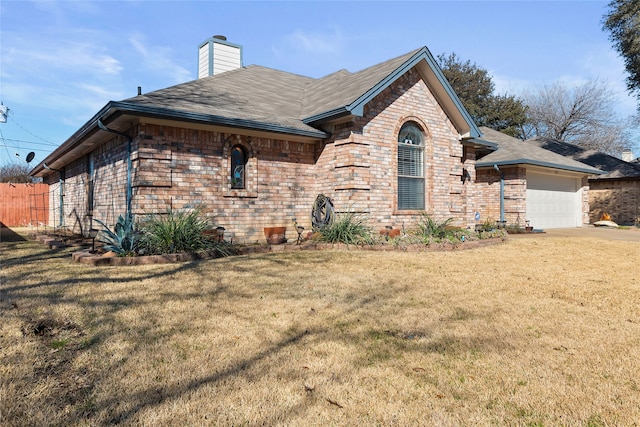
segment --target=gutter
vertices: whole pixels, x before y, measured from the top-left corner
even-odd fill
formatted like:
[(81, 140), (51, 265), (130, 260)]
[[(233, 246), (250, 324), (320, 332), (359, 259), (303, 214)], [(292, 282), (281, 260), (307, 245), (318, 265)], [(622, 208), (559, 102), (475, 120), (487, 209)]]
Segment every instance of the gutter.
[(305, 130), (276, 124), (261, 122), (253, 120), (231, 118), (222, 116), (182, 111), (124, 102), (112, 102), (110, 104), (112, 108), (124, 113), (132, 113), (140, 116), (170, 119), (214, 125), (220, 125), (232, 127), (258, 130), (316, 138), (323, 139), (327, 138), (328, 134), (320, 130)]
[(43, 163), (53, 165), (56, 161), (73, 150), (85, 139), (99, 130), (99, 121), (116, 114), (129, 114), (144, 117), (158, 118), (210, 125), (217, 125), (243, 129), (255, 130), (307, 137), (318, 139), (328, 139), (329, 134), (321, 130), (308, 130), (251, 120), (237, 119), (208, 114), (194, 113), (149, 106), (126, 102), (110, 101), (77, 131), (41, 162), (33, 168), (29, 174), (35, 176), (43, 171)]
[(569, 171), (595, 175), (603, 175), (607, 173), (595, 168), (577, 167), (542, 161), (533, 160), (524, 158), (519, 159), (488, 162), (476, 162), (476, 168), (491, 168), (496, 166), (515, 166), (520, 164), (544, 167)]
[(493, 167), (500, 175), (500, 222), (503, 226), (505, 223), (504, 200), (505, 196), (504, 195), (504, 185), (505, 187), (504, 178), (504, 174), (499, 168), (497, 164), (494, 164)]

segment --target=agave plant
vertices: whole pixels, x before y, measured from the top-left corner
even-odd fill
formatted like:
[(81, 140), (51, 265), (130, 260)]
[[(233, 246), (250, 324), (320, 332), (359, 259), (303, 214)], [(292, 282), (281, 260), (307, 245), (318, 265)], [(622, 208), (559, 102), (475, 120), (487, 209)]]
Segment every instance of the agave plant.
[(107, 251), (111, 251), (115, 253), (119, 256), (135, 256), (138, 244), (138, 233), (135, 227), (133, 215), (128, 214), (124, 216), (120, 215), (112, 231), (104, 222), (96, 219), (95, 221), (103, 227), (100, 237), (98, 241), (104, 243), (103, 249)]

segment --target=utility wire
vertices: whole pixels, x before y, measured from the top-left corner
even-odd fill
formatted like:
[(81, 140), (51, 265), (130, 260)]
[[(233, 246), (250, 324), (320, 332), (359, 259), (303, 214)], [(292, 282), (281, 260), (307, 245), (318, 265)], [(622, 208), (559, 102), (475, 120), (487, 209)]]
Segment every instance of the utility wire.
[[(4, 146), (8, 156), (11, 158), (11, 156), (8, 149), (9, 147), (5, 144), (1, 144)], [(4, 141), (4, 137), (0, 128), (0, 140)]]
[[(12, 117), (13, 122), (20, 128), (32, 136), (48, 144), (53, 146), (57, 146), (58, 144), (52, 142), (38, 136), (31, 132), (25, 128), (18, 122), (16, 121), (14, 117)], [(11, 110), (9, 110), (11, 116), (15, 115), (15, 113)]]
[(8, 141), (18, 143), (22, 143), (38, 145), (47, 146), (58, 146), (55, 144), (45, 143), (32, 141), (22, 140), (6, 138), (2, 138), (4, 141)]

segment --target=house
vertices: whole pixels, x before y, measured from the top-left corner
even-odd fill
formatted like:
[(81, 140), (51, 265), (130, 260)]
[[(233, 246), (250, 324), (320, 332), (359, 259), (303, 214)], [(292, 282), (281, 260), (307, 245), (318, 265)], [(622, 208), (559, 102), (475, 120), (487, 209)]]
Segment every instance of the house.
[(634, 161), (632, 152), (623, 153), (623, 160), (592, 149), (586, 149), (576, 145), (542, 137), (527, 140), (528, 144), (534, 145), (561, 155), (592, 166), (606, 172), (602, 174), (589, 176), (589, 204), (590, 208), (589, 219), (592, 223), (600, 220), (603, 214), (608, 213), (614, 221), (621, 225), (635, 225), (640, 221), (640, 162)]
[[(203, 205), (208, 216), (237, 242), (261, 241), (264, 227), (292, 225), (292, 217), (309, 230), (312, 205), (320, 193), (331, 198), (337, 211), (366, 212), (373, 227), (410, 228), (424, 212), (438, 219), (454, 218), (456, 225), (468, 227), (494, 215), (500, 204), (495, 177), (490, 174), (494, 164), (513, 168), (520, 180), (518, 163), (485, 163), (499, 145), (482, 139), (482, 134), (452, 89), (426, 46), (355, 73), (344, 70), (316, 79), (254, 65), (242, 66), (242, 47), (228, 42), (217, 35), (200, 44), (197, 80), (127, 99), (108, 103), (31, 172), (52, 186), (52, 223), (84, 233), (96, 218), (110, 225), (126, 210), (140, 216)], [(582, 189), (588, 173), (597, 173), (593, 167), (559, 164), (542, 164), (543, 170), (554, 170), (574, 176)], [(482, 173), (477, 177), (476, 154), (483, 156)], [(513, 217), (508, 206), (509, 221)]]
[[(476, 163), (476, 185), (485, 196), (484, 200), (490, 204), (478, 206), (480, 210), (487, 212), (494, 218), (500, 218), (510, 224), (518, 224), (523, 227), (528, 223), (533, 227), (542, 229), (551, 228), (577, 227), (589, 222), (589, 193), (588, 176), (602, 174), (600, 170), (589, 165), (512, 137), (486, 127), (480, 127), (484, 139), (493, 142), (497, 145), (497, 149), (479, 158)], [(501, 199), (501, 207), (499, 212), (491, 201)], [(493, 192), (493, 196), (487, 196), (488, 192)], [(498, 182), (500, 190), (496, 188)]]

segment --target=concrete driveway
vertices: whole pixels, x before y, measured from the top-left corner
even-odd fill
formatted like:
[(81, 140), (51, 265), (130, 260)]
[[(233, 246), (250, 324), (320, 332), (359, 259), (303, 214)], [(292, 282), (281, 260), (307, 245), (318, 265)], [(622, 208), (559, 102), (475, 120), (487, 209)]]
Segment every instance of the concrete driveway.
[[(551, 237), (588, 237), (623, 241), (640, 242), (640, 228), (633, 227), (629, 229), (622, 229), (606, 227), (597, 227), (589, 225), (587, 225), (577, 228), (550, 229), (546, 230), (544, 235)], [(516, 234), (509, 237), (520, 236)], [(519, 235), (523, 237), (528, 235)]]

